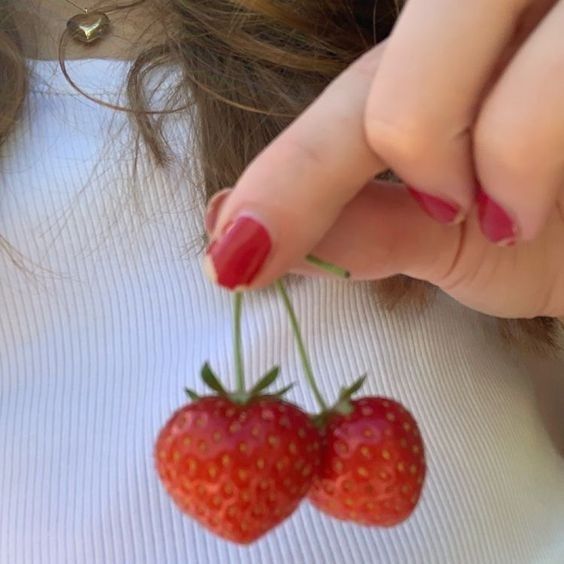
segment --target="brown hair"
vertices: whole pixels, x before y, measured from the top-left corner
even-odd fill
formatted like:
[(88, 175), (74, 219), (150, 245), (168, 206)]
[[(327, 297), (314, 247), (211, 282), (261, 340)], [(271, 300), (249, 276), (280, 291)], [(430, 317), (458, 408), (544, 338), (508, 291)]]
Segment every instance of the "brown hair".
[[(27, 89), (27, 80), (26, 69), (19, 39), (8, 0), (0, 0), (0, 146), (6, 140), (14, 126), (21, 112)], [(8, 253), (13, 262), (23, 268), (22, 257), (0, 233), (0, 250)]]
[[(388, 35), (397, 17), (402, 0), (376, 0), (372, 3), (356, 0), (153, 0), (154, 7), (166, 30), (166, 37), (162, 45), (152, 46), (139, 55), (128, 76), (128, 94), (140, 134), (159, 165), (166, 165), (168, 154), (162, 132), (162, 116), (147, 113), (144, 77), (155, 68), (166, 63), (175, 63), (183, 69), (183, 77), (178, 89), (188, 92), (197, 109), (195, 138), (200, 182), (207, 199), (224, 187), (233, 185), (248, 163), (310, 103), (330, 81), (362, 53)], [(26, 89), (25, 67), (14, 26), (5, 0), (0, 0), (0, 142), (4, 141), (18, 117)], [(558, 321), (549, 318), (516, 321), (500, 320), (501, 334), (511, 340), (526, 341), (537, 346), (554, 346)], [(422, 304), (430, 297), (429, 285), (404, 277), (397, 277), (377, 284), (379, 294), (391, 308), (399, 303)]]

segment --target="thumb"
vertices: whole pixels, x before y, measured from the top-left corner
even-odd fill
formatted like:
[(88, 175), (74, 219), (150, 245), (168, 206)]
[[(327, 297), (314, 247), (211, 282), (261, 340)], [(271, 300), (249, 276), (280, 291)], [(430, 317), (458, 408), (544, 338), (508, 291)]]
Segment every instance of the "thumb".
[[(500, 247), (489, 243), (481, 234), (476, 208), (471, 211), (465, 222), (451, 226), (439, 224), (424, 214), (402, 185), (370, 181), (344, 209), (337, 221), (313, 251), (316, 256), (349, 270), (353, 279), (362, 280), (380, 279), (399, 274), (426, 281), (440, 288), (459, 302), (477, 311), (499, 317), (528, 318), (542, 315), (561, 316), (563, 310), (562, 299), (564, 284), (564, 270), (561, 266), (563, 222), (559, 213), (555, 210), (547, 227), (535, 241), (515, 247)], [(297, 267), (298, 272), (312, 274), (312, 268), (303, 261)]]
[[(440, 286), (447, 279), (459, 253), (462, 229), (460, 225), (446, 226), (434, 221), (423, 213), (403, 185), (373, 181), (368, 183), (343, 209), (338, 219), (313, 251), (315, 255), (350, 271), (352, 279), (361, 280), (381, 279), (398, 274), (403, 274), (435, 284)], [(294, 266), (293, 272), (305, 274), (323, 274), (304, 260)]]

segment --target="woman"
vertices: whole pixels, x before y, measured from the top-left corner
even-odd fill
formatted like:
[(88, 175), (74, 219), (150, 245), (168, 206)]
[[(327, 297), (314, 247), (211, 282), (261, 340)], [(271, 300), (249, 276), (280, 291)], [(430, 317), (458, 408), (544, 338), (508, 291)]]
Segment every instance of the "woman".
[[(241, 548), (219, 541), (178, 511), (160, 487), (153, 465), (153, 441), (169, 414), (184, 402), (183, 387), (201, 388), (195, 376), (205, 359), (231, 384), (231, 296), (204, 279), (198, 247), (204, 231), (202, 185), (209, 195), (228, 185), (236, 188), (215, 199), (206, 222), (215, 242), (208, 259), (220, 284), (263, 286), (290, 269), (304, 270), (300, 258), (310, 251), (349, 268), (356, 278), (373, 279), (401, 272), (445, 287), (460, 301), (483, 312), (511, 317), (562, 314), (553, 306), (544, 310), (524, 298), (539, 293), (524, 291), (540, 252), (512, 250), (511, 265), (526, 254), (528, 263), (473, 289), (468, 277), (440, 278), (461, 228), (438, 225), (421, 212), (402, 188), (378, 183), (359, 191), (366, 180), (382, 170), (378, 156), (363, 144), (359, 116), (381, 54), (377, 49), (337, 80), (286, 134), (307, 158), (279, 138), (235, 183), (248, 162), (307, 106), (331, 79), (387, 34), (393, 21), (391, 6), (354, 3), (189, 2), (143, 3), (111, 14), (114, 34), (86, 51), (69, 42), (64, 52), (69, 77), (90, 95), (107, 104), (130, 104), (137, 119), (79, 95), (63, 76), (57, 61), (58, 34), (78, 9), (61, 0), (2, 5), (17, 28), (29, 75), (29, 92), (20, 110), (24, 85), (12, 23), (6, 17), (2, 56), (4, 70), (1, 226), (6, 248), (1, 256), (0, 429), (4, 453), (0, 463), (0, 562), (47, 563), (375, 562), (506, 563), (559, 562), (563, 559), (564, 464), (548, 433), (533, 390), (541, 368), (549, 378), (562, 373), (562, 359), (545, 360), (528, 345), (557, 338), (551, 319), (502, 324), (437, 292), (424, 308), (413, 298), (413, 283), (396, 280), (392, 290), (375, 295), (372, 283), (310, 278), (292, 281), (291, 289), (323, 391), (334, 399), (340, 386), (366, 370), (370, 374), (363, 393), (396, 397), (416, 415), (427, 444), (428, 476), (420, 506), (404, 525), (391, 529), (363, 528), (324, 517), (306, 503), (290, 519), (252, 547)], [(301, 381), (288, 397), (312, 412), (315, 405), (302, 380), (283, 309), (272, 291), (254, 292), (245, 302), (244, 337), (247, 372), (255, 377), (279, 362), (286, 381)], [(234, 213), (245, 209), (276, 234), (250, 276), (225, 284), (222, 253), (233, 257), (232, 241), (218, 240)], [(451, 175), (458, 189), (445, 192), (399, 159), (393, 168), (421, 191), (448, 198), (450, 205), (470, 208), (469, 174), (460, 174), (465, 145)], [(495, 267), (498, 249), (479, 236), (478, 220), (468, 211), (469, 250), (484, 250), (477, 263)], [(130, 45), (149, 50), (133, 68), (127, 99), (120, 93), (135, 54)], [(406, 287), (412, 295), (391, 310), (385, 306)], [(540, 227), (540, 211), (535, 221), (519, 232), (531, 238)], [(168, 114), (143, 114), (143, 108), (179, 110)], [(143, 68), (162, 62), (142, 83)], [(550, 280), (551, 269), (533, 279)], [(134, 144), (140, 130), (144, 143)], [(528, 343), (514, 340), (521, 332)]]

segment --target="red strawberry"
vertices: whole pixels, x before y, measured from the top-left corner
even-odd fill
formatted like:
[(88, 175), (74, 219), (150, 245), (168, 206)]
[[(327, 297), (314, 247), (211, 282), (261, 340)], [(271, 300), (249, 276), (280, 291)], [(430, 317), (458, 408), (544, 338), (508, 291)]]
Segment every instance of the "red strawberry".
[(204, 378), (220, 395), (199, 398), (175, 412), (160, 433), (155, 447), (156, 467), (165, 488), (182, 511), (196, 519), (214, 533), (226, 539), (243, 544), (253, 542), (292, 514), (306, 494), (320, 465), (320, 434), (308, 415), (295, 406), (282, 400), (277, 396), (261, 396), (257, 394), (275, 379), (277, 369), (268, 374), (248, 395), (226, 393), (206, 365), (203, 372)]
[[(295, 312), (282, 281), (278, 280), (276, 284), (289, 316), (307, 380), (322, 411), (314, 419), (323, 432), (323, 451), (320, 473), (316, 476), (308, 497), (317, 508), (337, 518), (367, 525), (392, 526), (401, 523), (412, 513), (420, 497), (426, 470), (423, 442), (415, 419), (402, 405), (391, 399), (376, 397), (368, 397), (357, 400), (350, 399), (364, 384), (366, 376), (359, 379), (349, 387), (342, 389), (336, 405), (329, 409), (317, 385), (305, 347)], [(348, 277), (348, 272), (314, 257), (309, 257), (309, 261), (344, 277)]]
[[(332, 516), (365, 525), (394, 526), (408, 518), (415, 508), (419, 500), (426, 471), (423, 441), (415, 419), (401, 404), (388, 398), (368, 397), (356, 400), (348, 400), (346, 391), (336, 409), (326, 414), (322, 465), (308, 496), (315, 507)], [(339, 407), (348, 406), (344, 413), (339, 413)]]

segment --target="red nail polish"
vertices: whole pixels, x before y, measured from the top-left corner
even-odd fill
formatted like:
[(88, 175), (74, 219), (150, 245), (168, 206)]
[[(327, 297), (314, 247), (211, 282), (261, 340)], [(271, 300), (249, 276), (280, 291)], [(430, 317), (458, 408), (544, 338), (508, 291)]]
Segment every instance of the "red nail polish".
[(476, 199), (478, 207), (478, 215), (482, 231), (488, 240), (499, 245), (505, 246), (514, 245), (517, 239), (518, 230), (516, 225), (507, 213), (494, 201), (479, 188), (477, 192)]
[(250, 284), (258, 273), (270, 252), (272, 245), (270, 236), (265, 227), (253, 218), (248, 216), (242, 216), (228, 225), (220, 238), (212, 242), (207, 251), (206, 258), (210, 263), (210, 273), (216, 283), (226, 288), (233, 289)]
[(462, 216), (460, 207), (455, 204), (446, 201), (442, 199), (417, 190), (408, 186), (409, 192), (427, 214), (437, 221), (443, 224), (450, 224), (457, 223)]

